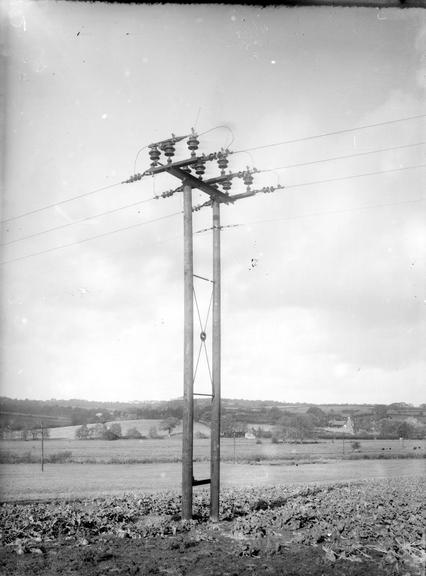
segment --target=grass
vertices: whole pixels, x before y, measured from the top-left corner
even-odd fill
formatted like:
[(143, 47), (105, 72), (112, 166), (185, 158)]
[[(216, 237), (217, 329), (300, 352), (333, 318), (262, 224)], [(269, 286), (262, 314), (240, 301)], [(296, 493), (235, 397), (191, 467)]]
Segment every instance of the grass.
[[(49, 464), (41, 471), (40, 464), (5, 464), (0, 467), (0, 500), (5, 501), (18, 501), (53, 499), (74, 499), (88, 497), (99, 497), (111, 495), (138, 494), (168, 490), (181, 491), (181, 463), (175, 463), (119, 465), (87, 464), (70, 464)], [(424, 474), (424, 462), (417, 459), (405, 460), (366, 460), (361, 464), (356, 461), (333, 461), (329, 463), (282, 465), (259, 464), (255, 465), (223, 463), (221, 467), (221, 484), (223, 488), (259, 486), (296, 485), (311, 483), (326, 483), (338, 481), (355, 481), (366, 478), (401, 477), (412, 477)], [(199, 479), (209, 477), (209, 462), (194, 464), (194, 478)], [(195, 488), (194, 491), (209, 490), (209, 486)]]
[[(164, 421), (160, 419), (136, 419), (130, 420), (111, 421), (106, 423), (107, 425), (116, 424), (120, 424), (123, 436), (125, 436), (130, 429), (135, 428), (144, 436), (148, 438), (150, 433), (151, 428), (155, 427), (159, 436), (166, 438), (168, 438), (168, 432), (161, 429), (161, 423)], [(67, 426), (65, 427), (50, 428), (49, 430), (50, 438), (57, 440), (74, 440), (75, 438), (76, 430), (81, 426)], [(205, 433), (209, 433), (209, 428), (202, 424), (195, 421), (194, 426), (194, 435), (198, 432)], [(172, 431), (172, 435), (183, 431), (180, 423), (177, 428)], [(88, 427), (92, 428), (95, 424), (89, 424)]]
[[(334, 459), (345, 459), (358, 460), (365, 459), (424, 458), (426, 451), (426, 441), (406, 440), (402, 442), (398, 440), (362, 440), (360, 451), (353, 451), (350, 446), (350, 441), (325, 441), (312, 444), (274, 444), (269, 440), (263, 440), (262, 444), (256, 444), (256, 440), (236, 439), (235, 448), (233, 439), (223, 438), (221, 442), (221, 457), (223, 461), (235, 462), (296, 461), (304, 460), (313, 462)], [(143, 440), (61, 440), (49, 439), (44, 442), (45, 461), (70, 461), (77, 463), (108, 463), (117, 464), (177, 462), (181, 461), (182, 439), (173, 437), (156, 440), (151, 439)], [(0, 444), (0, 463), (39, 462), (41, 457), (41, 441), (8, 441), (2, 440)], [(207, 462), (210, 458), (210, 439), (194, 439), (194, 462)], [(61, 460), (60, 453), (67, 452), (66, 460)]]

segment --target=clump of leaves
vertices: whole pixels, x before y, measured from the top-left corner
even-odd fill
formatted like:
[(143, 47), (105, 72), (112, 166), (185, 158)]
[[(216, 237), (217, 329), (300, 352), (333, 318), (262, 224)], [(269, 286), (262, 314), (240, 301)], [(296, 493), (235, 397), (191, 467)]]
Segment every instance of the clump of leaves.
[[(410, 570), (410, 574), (421, 574), (426, 561), (424, 521), (422, 511), (426, 495), (426, 479), (418, 478), (364, 481), (353, 484), (343, 483), (325, 486), (259, 488), (226, 490), (221, 493), (220, 519), (228, 522), (234, 536), (261, 538), (285, 534), (294, 542), (315, 546), (321, 546), (327, 559), (331, 562), (340, 559), (356, 561), (378, 555), (384, 564), (394, 565), (395, 570)], [(13, 545), (19, 554), (41, 548), (43, 542), (64, 538), (87, 543), (99, 537), (112, 536), (123, 538), (137, 538), (151, 536), (165, 536), (188, 531), (209, 520), (209, 495), (205, 492), (195, 493), (193, 502), (194, 520), (181, 522), (181, 497), (172, 491), (155, 494), (89, 499), (72, 502), (59, 501), (29, 504), (4, 503), (0, 507), (0, 544)], [(242, 552), (253, 555), (251, 549)]]
[(339, 558), (356, 561), (364, 557), (371, 557), (371, 552), (381, 555), (383, 563), (393, 563), (398, 566), (408, 567), (416, 573), (420, 574), (426, 558), (424, 521), (422, 510), (426, 495), (426, 480), (422, 478), (365, 481), (355, 485), (337, 486), (332, 489), (320, 490), (316, 493), (304, 493), (288, 499), (280, 507), (256, 511), (245, 517), (235, 520), (234, 530), (244, 534), (261, 536), (292, 530), (293, 541), (315, 546), (322, 545), (327, 559), (333, 561)]

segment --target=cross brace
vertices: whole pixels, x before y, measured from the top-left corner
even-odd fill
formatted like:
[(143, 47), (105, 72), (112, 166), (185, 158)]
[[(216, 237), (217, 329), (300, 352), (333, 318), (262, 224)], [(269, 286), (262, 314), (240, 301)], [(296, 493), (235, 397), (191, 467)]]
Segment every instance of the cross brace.
[(193, 274), (194, 277), (204, 280), (208, 282), (213, 283), (213, 281), (209, 279), (202, 276), (196, 275), (198, 274)]
[(211, 483), (211, 481), (210, 479), (196, 480), (193, 477), (192, 481), (192, 485), (195, 486), (209, 484)]
[(179, 179), (184, 183), (185, 183), (193, 188), (197, 188), (209, 195), (211, 198), (221, 202), (227, 203), (231, 202), (230, 197), (222, 192), (190, 174), (184, 170), (177, 167), (171, 166), (165, 166), (165, 171), (166, 171)]
[[(163, 172), (167, 172), (180, 179), (183, 183), (191, 186), (191, 188), (197, 188), (201, 190), (217, 201), (226, 203), (230, 203), (229, 195), (225, 194), (219, 190), (186, 171), (181, 169), (182, 168), (198, 162), (199, 158), (193, 158), (164, 165), (153, 166), (148, 170), (144, 172), (144, 175), (153, 175)], [(215, 154), (210, 154), (201, 160), (209, 161), (215, 158)], [(220, 177), (217, 179), (210, 179), (212, 182), (219, 181), (224, 177)]]

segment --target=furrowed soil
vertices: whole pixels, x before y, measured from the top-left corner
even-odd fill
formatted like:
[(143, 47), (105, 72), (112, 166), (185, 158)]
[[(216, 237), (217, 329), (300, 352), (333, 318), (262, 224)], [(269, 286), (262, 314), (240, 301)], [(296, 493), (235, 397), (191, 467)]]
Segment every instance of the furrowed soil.
[(76, 500), (29, 503), (5, 503), (0, 506), (1, 544), (0, 574), (5, 576), (60, 575), (99, 576), (109, 574), (170, 575), (174, 576), (225, 575), (341, 576), (424, 576), (426, 557), (425, 518), (426, 480), (424, 476), (410, 477), (293, 487), (285, 486), (223, 490), (221, 496), (220, 523), (209, 522), (209, 499), (206, 493), (194, 495), (193, 521), (182, 521), (180, 517), (181, 499), (176, 492)]
[(99, 576), (109, 574), (122, 575), (219, 576), (263, 575), (268, 576), (343, 576), (387, 576), (395, 573), (391, 567), (382, 566), (374, 559), (362, 560), (358, 564), (347, 560), (330, 561), (326, 559), (322, 550), (302, 545), (279, 545), (269, 549), (263, 540), (253, 541), (249, 544), (236, 541), (222, 534), (220, 530), (209, 530), (202, 535), (198, 534), (151, 538), (135, 541), (112, 538), (82, 547), (69, 542), (61, 542), (47, 546), (42, 554), (18, 556), (11, 550), (4, 551), (0, 563), (2, 576), (69, 575)]

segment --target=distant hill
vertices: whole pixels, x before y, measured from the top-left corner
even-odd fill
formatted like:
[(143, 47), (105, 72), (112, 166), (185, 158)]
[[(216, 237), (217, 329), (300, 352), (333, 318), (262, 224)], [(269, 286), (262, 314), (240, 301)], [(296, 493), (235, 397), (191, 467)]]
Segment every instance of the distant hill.
[[(166, 401), (149, 401), (115, 402), (91, 401), (77, 399), (67, 400), (53, 399), (45, 401), (0, 397), (0, 433), (4, 431), (33, 429), (42, 426), (52, 428), (68, 426), (73, 427), (83, 425), (119, 421), (121, 424), (149, 420), (162, 420), (173, 416), (181, 421), (183, 412), (183, 399), (179, 398)], [(271, 427), (288, 415), (303, 415), (313, 410), (319, 411), (319, 418), (325, 420), (342, 420), (350, 416), (358, 429), (373, 430), (376, 423), (383, 420), (401, 420), (414, 419), (413, 422), (426, 423), (426, 405), (415, 407), (405, 403), (394, 403), (389, 405), (351, 404), (334, 404), (288, 403), (283, 402), (239, 399), (222, 399), (222, 417), (229, 422)], [(210, 423), (211, 403), (209, 399), (195, 399), (194, 404), (195, 421)]]

